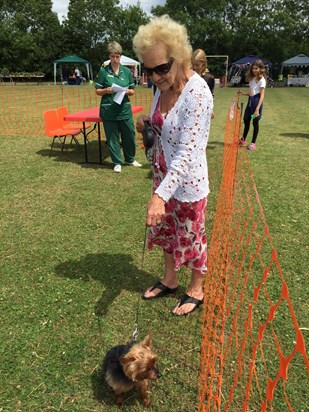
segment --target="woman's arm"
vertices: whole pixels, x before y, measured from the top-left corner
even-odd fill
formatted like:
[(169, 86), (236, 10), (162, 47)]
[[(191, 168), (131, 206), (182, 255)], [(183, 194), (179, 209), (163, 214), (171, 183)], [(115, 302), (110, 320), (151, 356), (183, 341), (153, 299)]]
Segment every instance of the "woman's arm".
[(96, 89), (96, 95), (101, 97), (107, 94), (112, 94), (113, 92), (112, 88), (110, 87), (106, 87), (108, 88), (100, 88)]

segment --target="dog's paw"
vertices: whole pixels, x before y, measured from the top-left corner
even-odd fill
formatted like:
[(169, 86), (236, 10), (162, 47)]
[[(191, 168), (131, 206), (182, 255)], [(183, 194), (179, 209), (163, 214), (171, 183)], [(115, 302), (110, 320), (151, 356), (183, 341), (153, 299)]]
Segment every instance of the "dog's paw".
[(148, 398), (144, 398), (143, 401), (143, 403), (145, 407), (149, 407), (151, 404), (151, 400)]

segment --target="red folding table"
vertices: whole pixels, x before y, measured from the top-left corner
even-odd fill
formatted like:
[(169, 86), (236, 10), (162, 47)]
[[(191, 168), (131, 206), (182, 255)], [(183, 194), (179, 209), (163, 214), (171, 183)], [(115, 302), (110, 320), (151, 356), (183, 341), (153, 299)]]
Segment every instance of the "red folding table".
[[(83, 122), (84, 149), (85, 151), (85, 163), (98, 163), (96, 162), (88, 162), (87, 143), (87, 134), (85, 126), (85, 122), (92, 122), (96, 124), (88, 134), (92, 131), (98, 126), (99, 155), (100, 163), (101, 165), (102, 163), (101, 138), (100, 124), (103, 120), (99, 115), (99, 106), (93, 108), (86, 110), (66, 115), (63, 118), (67, 121)], [(143, 111), (143, 106), (132, 106), (132, 110), (133, 114)]]

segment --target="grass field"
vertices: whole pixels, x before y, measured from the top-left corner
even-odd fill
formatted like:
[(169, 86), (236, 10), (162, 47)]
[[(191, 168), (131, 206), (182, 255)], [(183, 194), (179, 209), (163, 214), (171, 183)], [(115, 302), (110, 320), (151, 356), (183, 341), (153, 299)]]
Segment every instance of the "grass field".
[[(118, 411), (113, 404), (113, 395), (101, 380), (99, 369), (104, 354), (111, 346), (131, 340), (137, 311), (139, 309), (139, 338), (152, 333), (155, 349), (159, 354), (162, 377), (154, 384), (152, 394), (153, 410), (157, 412), (184, 412), (196, 410), (201, 318), (197, 312), (187, 318), (175, 318), (169, 314), (176, 302), (176, 298), (149, 302), (139, 301), (139, 295), (162, 274), (162, 257), (159, 249), (147, 253), (142, 267), (145, 212), (151, 189), (151, 172), (138, 143), (137, 160), (145, 165), (141, 168), (124, 167), (121, 174), (114, 173), (104, 144), (104, 166), (82, 164), (83, 152), (74, 145), (62, 154), (57, 146), (52, 157), (48, 158), (50, 140), (44, 136), (39, 137), (1, 136), (0, 174), (1, 286), (0, 292), (1, 314), (0, 349), (0, 412), (38, 411)], [(264, 110), (256, 151), (249, 153), (251, 165), (264, 211), (296, 312), (308, 346), (308, 307), (309, 297), (308, 274), (308, 226), (309, 88), (273, 88), (266, 91)], [(207, 232), (210, 239), (221, 175), (224, 129), (229, 104), (237, 92), (233, 87), (215, 90), (215, 114), (207, 151), (211, 190), (208, 206)], [(144, 411), (133, 391), (127, 399), (122, 411)], [(180, 270), (181, 293), (186, 286), (188, 272)], [(301, 410), (309, 410), (308, 399), (295, 399)], [(296, 393), (306, 392), (308, 381), (300, 379)], [(97, 153), (96, 141), (91, 141), (90, 156)]]

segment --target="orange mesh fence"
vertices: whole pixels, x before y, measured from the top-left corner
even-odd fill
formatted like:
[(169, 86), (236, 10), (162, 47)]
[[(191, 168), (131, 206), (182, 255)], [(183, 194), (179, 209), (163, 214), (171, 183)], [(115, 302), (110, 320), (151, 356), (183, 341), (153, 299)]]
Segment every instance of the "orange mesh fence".
[[(96, 96), (94, 86), (83, 86), (79, 87), (73, 86), (51, 85), (38, 85), (34, 86), (26, 85), (20, 85), (16, 86), (0, 86), (0, 135), (7, 136), (44, 136), (45, 132), (43, 114), (44, 111), (63, 106), (68, 108), (69, 113), (85, 110), (99, 105), (100, 101), (100, 97)], [(144, 88), (142, 89), (136, 89), (136, 93), (131, 99), (132, 105), (144, 106), (144, 113), (149, 113), (152, 100), (152, 90)]]
[(238, 146), (241, 123), (237, 97), (231, 104), (226, 123), (223, 162), (223, 175), (218, 200), (209, 252), (209, 269), (205, 281), (205, 302), (203, 316), (202, 332), (201, 363), (199, 381), (199, 400), (198, 411), (272, 411), (276, 412), (289, 411), (308, 411), (308, 381), (309, 363), (303, 336), (297, 320), (278, 258), (277, 253), (272, 241), (249, 163), (247, 150)]

